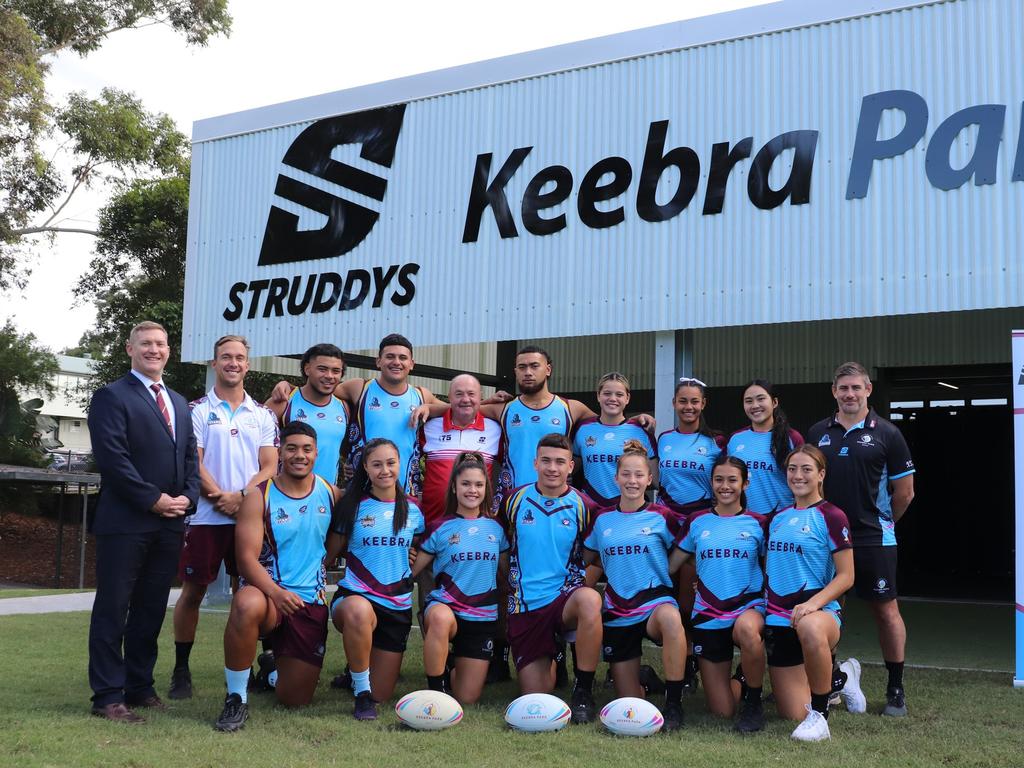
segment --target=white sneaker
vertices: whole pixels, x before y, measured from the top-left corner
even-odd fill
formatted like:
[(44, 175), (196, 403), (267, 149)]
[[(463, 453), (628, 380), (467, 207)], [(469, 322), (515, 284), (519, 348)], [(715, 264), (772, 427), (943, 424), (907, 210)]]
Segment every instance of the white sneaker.
[(828, 722), (823, 715), (807, 705), (808, 716), (801, 722), (792, 733), (791, 737), (796, 740), (808, 742), (816, 742), (830, 739), (830, 731)]
[(846, 708), (851, 713), (861, 714), (866, 712), (866, 698), (860, 686), (861, 666), (857, 659), (851, 657), (839, 665), (839, 669), (847, 674), (847, 681), (839, 693)]

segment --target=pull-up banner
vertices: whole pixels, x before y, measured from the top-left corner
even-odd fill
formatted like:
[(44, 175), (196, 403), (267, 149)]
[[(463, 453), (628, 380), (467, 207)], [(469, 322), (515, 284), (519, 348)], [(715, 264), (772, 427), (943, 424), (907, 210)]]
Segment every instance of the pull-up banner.
[(1013, 379), (1012, 383), (1013, 397), (1015, 500), (1015, 639), (1016, 645), (1014, 687), (1024, 687), (1024, 330), (1014, 330), (1012, 334)]

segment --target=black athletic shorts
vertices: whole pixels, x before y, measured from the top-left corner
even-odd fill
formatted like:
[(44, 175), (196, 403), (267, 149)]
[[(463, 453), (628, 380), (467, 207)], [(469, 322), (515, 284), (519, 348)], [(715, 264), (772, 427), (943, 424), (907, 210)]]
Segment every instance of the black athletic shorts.
[(490, 661), (494, 654), (494, 640), (497, 630), (497, 621), (473, 621), (464, 619), (456, 615), (457, 632), (452, 642), (452, 656), (457, 657), (485, 660)]
[(691, 630), (690, 636), (692, 640), (694, 655), (700, 659), (713, 663), (731, 662), (734, 654), (733, 627), (728, 628), (710, 629), (695, 628)]
[(359, 593), (350, 591), (339, 586), (332, 601), (331, 610), (332, 617), (336, 603), (349, 596), (358, 596), (368, 600), (374, 611), (377, 623), (372, 636), (372, 647), (379, 650), (402, 653), (406, 650), (408, 636), (411, 628), (411, 609), (401, 610), (394, 610), (383, 607), (374, 601)]
[(603, 657), (605, 662), (612, 663), (624, 662), (642, 657), (642, 645), (645, 638), (661, 646), (646, 633), (647, 624), (650, 617), (649, 615), (641, 621), (623, 626), (603, 626)]
[(765, 644), (768, 666), (775, 667), (791, 667), (803, 664), (804, 660), (801, 643), (795, 629), (788, 626), (784, 627), (767, 625), (765, 629)]
[(897, 546), (891, 546), (856, 546), (853, 550), (855, 573), (855, 592), (859, 598), (869, 601), (882, 602), (897, 599)]

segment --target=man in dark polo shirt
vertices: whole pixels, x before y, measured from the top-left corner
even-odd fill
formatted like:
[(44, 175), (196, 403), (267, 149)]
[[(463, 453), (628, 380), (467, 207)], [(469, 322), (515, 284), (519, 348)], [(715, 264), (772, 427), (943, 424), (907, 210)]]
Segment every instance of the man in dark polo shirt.
[(914, 465), (905, 439), (894, 425), (874, 412), (867, 404), (872, 388), (868, 372), (860, 363), (850, 362), (841, 365), (834, 371), (832, 391), (839, 408), (834, 415), (814, 425), (807, 434), (807, 442), (818, 447), (825, 455), (828, 463), (824, 486), (825, 499), (841, 508), (849, 519), (854, 550), (856, 595), (868, 602), (876, 623), (881, 649), (888, 673), (887, 702), (882, 714), (899, 717), (907, 714), (903, 678), (906, 629), (897, 602), (897, 553), (895, 525), (906, 511), (913, 498)]

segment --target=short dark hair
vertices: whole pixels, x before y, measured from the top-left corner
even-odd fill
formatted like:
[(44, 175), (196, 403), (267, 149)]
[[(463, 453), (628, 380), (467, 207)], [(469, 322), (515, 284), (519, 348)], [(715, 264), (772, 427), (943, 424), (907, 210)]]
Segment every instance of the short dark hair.
[(549, 433), (541, 438), (537, 445), (537, 452), (539, 453), (540, 449), (545, 447), (563, 449), (572, 453), (572, 446), (567, 436), (559, 433)]
[(293, 435), (303, 435), (312, 438), (316, 443), (317, 435), (315, 429), (308, 424), (302, 421), (291, 421), (281, 429), (279, 436), (280, 443), (283, 445), (287, 438)]
[(544, 349), (535, 345), (528, 345), (519, 349), (516, 354), (516, 358), (525, 354), (539, 354), (544, 357), (548, 365), (552, 365), (552, 359), (549, 353)]
[(300, 364), (300, 373), (304, 374), (305, 367), (314, 357), (327, 357), (336, 358), (342, 361), (342, 365), (343, 373), (345, 366), (343, 352), (339, 347), (329, 343), (320, 343), (312, 346), (303, 354)]
[(411, 342), (401, 334), (393, 333), (385, 336), (380, 342), (378, 352), (378, 356), (383, 353), (384, 349), (389, 346), (401, 346), (407, 348), (411, 356), (413, 349)]

